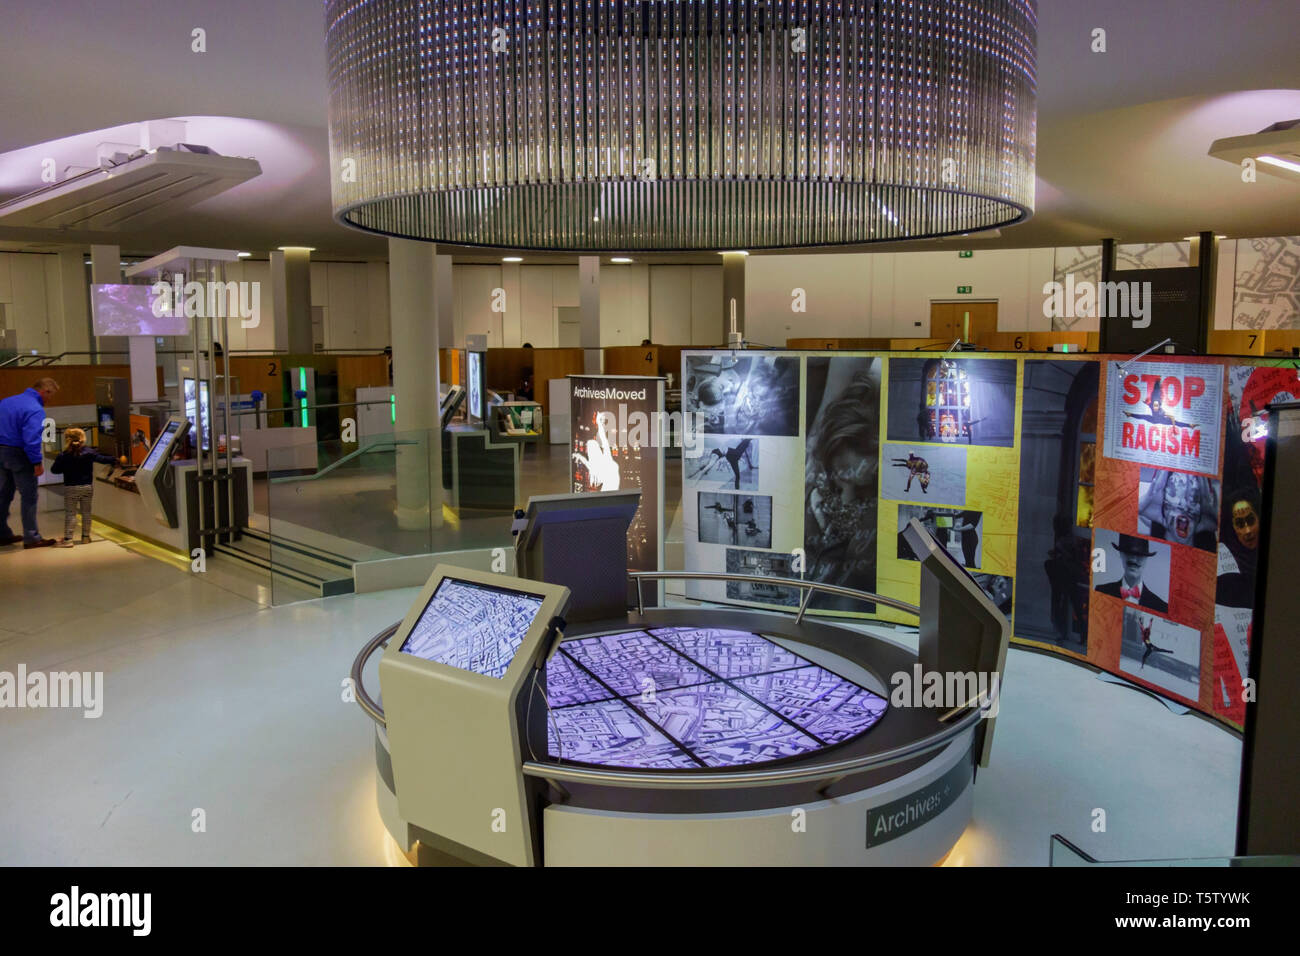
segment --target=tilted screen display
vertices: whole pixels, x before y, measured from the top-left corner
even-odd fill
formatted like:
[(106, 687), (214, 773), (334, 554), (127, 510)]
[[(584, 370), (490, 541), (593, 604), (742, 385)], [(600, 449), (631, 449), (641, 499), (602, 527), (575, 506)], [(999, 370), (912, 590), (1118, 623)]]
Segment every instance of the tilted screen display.
[(854, 739), (881, 720), (888, 706), (884, 697), (807, 660), (759, 634), (715, 628), (671, 627), (598, 636), (564, 643), (547, 665), (547, 694), (551, 715), (547, 753), (553, 758), (589, 764), (640, 769), (689, 769), (733, 767), (804, 755)]
[(180, 427), (180, 422), (168, 422), (159, 438), (155, 443), (142, 465), (141, 470), (150, 471), (155, 469), (161, 463), (170, 443), (172, 438)]
[(416, 657), (496, 679), (503, 678), (537, 616), (545, 599), (541, 596), (448, 578), (442, 581), (415, 623), (399, 650)]

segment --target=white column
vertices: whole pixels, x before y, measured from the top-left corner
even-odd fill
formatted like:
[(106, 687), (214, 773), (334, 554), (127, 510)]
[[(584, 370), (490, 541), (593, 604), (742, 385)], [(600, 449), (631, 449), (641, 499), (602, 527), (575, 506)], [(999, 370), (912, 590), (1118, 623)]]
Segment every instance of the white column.
[(600, 329), (600, 260), (598, 256), (580, 256), (579, 263), (580, 340), (584, 353), (584, 372), (588, 374), (600, 374), (603, 370)]
[(395, 512), (399, 529), (414, 530), (442, 524), (441, 436), (439, 419), (438, 300), (436, 282), (435, 246), (426, 242), (389, 238), (389, 294), (397, 437), (416, 438), (411, 432), (422, 432), (420, 444), (397, 446), (397, 506)]
[(723, 324), (721, 342), (728, 341), (727, 335), (733, 331), (731, 325), (733, 300), (735, 305), (736, 332), (743, 334), (745, 330), (745, 273), (747, 256), (739, 252), (723, 254)]

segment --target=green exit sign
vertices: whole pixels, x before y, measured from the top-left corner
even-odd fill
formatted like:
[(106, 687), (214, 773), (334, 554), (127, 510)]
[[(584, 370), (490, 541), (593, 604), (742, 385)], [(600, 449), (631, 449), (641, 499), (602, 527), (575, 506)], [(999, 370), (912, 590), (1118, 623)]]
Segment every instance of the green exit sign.
[(959, 258), (973, 258), (973, 250), (959, 250)]
[(957, 294), (972, 294), (972, 287), (963, 285), (957, 287)]

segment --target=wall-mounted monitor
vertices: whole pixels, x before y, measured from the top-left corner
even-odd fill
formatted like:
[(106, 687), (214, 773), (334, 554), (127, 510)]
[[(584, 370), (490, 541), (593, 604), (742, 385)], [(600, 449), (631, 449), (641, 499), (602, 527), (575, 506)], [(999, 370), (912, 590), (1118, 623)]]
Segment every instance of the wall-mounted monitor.
[(90, 293), (93, 331), (95, 335), (160, 336), (189, 335), (191, 320), (183, 314), (155, 314), (164, 305), (170, 306), (172, 295), (157, 296), (149, 284), (91, 284)]

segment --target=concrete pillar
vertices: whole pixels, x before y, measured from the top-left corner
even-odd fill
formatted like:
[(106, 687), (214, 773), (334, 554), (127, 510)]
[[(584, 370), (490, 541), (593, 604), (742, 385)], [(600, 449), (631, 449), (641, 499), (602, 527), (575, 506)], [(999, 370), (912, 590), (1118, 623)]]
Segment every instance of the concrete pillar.
[(435, 285), (437, 332), (440, 348), (457, 348), (454, 325), (455, 309), (455, 299), (453, 257), (449, 255), (437, 255), (435, 261)]
[[(90, 349), (91, 328), (87, 289), (87, 275), (84, 263), (84, 253), (80, 247), (61, 248), (58, 253), (58, 286), (60, 294), (60, 307), (58, 313), (51, 316), (49, 349), (53, 353), (68, 351), (86, 351)], [(69, 362), (77, 364), (86, 364), (90, 361), (87, 355), (71, 356)]]
[(439, 418), (439, 332), (435, 248), (432, 244), (412, 240), (389, 238), (389, 296), (397, 438), (419, 438), (419, 444), (397, 446), (397, 506), (395, 512), (399, 529), (410, 530), (442, 526), (441, 436)]
[(720, 341), (728, 342), (727, 335), (732, 332), (732, 303), (734, 299), (736, 324), (734, 330), (744, 335), (745, 327), (745, 272), (747, 255), (741, 252), (729, 252), (723, 254), (723, 301), (722, 333)]
[[(91, 284), (122, 283), (120, 247), (116, 245), (91, 245)], [(98, 336), (93, 338), (92, 351), (109, 353), (127, 350), (127, 338), (123, 336)], [(94, 357), (94, 361), (118, 363), (123, 361), (125, 356), (117, 354), (109, 354), (102, 357), (98, 354)]]
[(271, 253), (271, 280), (276, 326), (276, 346), (284, 345), (291, 355), (308, 355), (314, 353), (311, 304), (310, 247), (287, 247)]
[(600, 374), (603, 370), (600, 330), (600, 260), (598, 256), (580, 256), (579, 263), (580, 344), (584, 351), (584, 373), (589, 374)]

